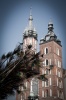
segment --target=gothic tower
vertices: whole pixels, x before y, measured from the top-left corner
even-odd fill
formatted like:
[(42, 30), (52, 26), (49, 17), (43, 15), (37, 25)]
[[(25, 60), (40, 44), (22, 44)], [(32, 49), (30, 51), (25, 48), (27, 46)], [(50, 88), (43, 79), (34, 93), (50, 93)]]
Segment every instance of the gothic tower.
[(36, 52), (37, 48), (37, 34), (35, 29), (33, 25), (33, 19), (31, 11), (31, 8), (30, 11), (29, 22), (28, 27), (25, 28), (23, 35), (23, 50), (24, 52), (27, 46), (28, 45), (32, 45), (32, 49)]
[[(27, 46), (30, 45), (32, 45), (32, 49), (36, 54), (37, 48), (37, 33), (33, 25), (33, 19), (31, 10), (30, 8), (30, 13), (28, 26), (26, 27), (23, 33), (23, 51), (25, 51)], [(24, 93), (23, 88), (22, 86), (20, 89), (22, 92), (23, 90), (23, 95), (22, 93), (18, 94), (17, 92), (16, 96), (16, 100), (28, 100), (29, 95), (30, 96), (31, 96), (35, 95), (33, 94), (38, 95), (38, 92), (34, 90), (37, 90), (39, 88), (37, 87), (38, 85), (38, 80), (37, 80), (33, 78), (32, 77), (29, 81), (25, 80), (24, 83), (25, 87), (26, 85), (26, 90)], [(33, 83), (37, 83), (37, 85), (36, 84)]]
[(63, 76), (62, 72), (63, 74), (62, 61), (62, 48), (61, 41), (58, 39), (53, 30), (54, 28), (53, 29), (53, 24), (51, 20), (48, 25), (48, 32), (46, 36), (44, 37), (46, 38), (41, 39), (40, 42), (40, 51), (43, 55), (44, 53), (43, 65), (42, 74), (46, 74), (46, 76), (48, 79), (48, 80), (44, 82), (43, 80), (41, 83), (40, 85), (39, 83), (39, 92), (40, 90), (39, 94), (40, 100), (60, 100), (64, 99), (63, 83)]

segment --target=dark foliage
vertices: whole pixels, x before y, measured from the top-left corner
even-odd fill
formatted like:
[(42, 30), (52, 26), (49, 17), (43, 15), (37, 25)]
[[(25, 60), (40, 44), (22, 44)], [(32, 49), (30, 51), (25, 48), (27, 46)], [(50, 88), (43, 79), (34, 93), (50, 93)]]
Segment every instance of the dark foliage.
[[(14, 94), (14, 90), (17, 90), (15, 91), (20, 92), (19, 89), (18, 89), (21, 83), (22, 82), (26, 79), (27, 79), (35, 75), (38, 75), (39, 73), (39, 69), (41, 66), (41, 62), (42, 56), (40, 54), (40, 52), (39, 52), (35, 54), (36, 53), (32, 50), (31, 49), (32, 46), (30, 45), (28, 46), (26, 51), (24, 53), (23, 51), (20, 46), (20, 44), (13, 52), (9, 52), (7, 55), (3, 55), (0, 60), (0, 100), (4, 99), (8, 97), (8, 95), (12, 95)], [(5, 67), (3, 69), (3, 64)], [(6, 62), (5, 66), (4, 64)], [(22, 86), (24, 86), (23, 83)]]
[(44, 76), (47, 74), (42, 74), (44, 75), (41, 75), (37, 78), (43, 81), (47, 81), (47, 78)]

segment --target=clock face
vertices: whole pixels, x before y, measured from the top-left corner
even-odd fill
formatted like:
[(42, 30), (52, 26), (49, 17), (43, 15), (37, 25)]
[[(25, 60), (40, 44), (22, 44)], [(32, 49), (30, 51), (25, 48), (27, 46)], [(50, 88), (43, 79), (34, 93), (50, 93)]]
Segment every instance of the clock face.
[(46, 41), (50, 39), (50, 36), (47, 36), (46, 39)]

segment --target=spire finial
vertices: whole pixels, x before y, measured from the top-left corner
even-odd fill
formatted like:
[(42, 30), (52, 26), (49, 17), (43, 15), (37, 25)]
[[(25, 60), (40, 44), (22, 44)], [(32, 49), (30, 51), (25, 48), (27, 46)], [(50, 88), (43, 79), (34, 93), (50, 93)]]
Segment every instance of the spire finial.
[(32, 7), (30, 7), (30, 15), (32, 15)]
[(33, 21), (32, 12), (32, 8), (31, 6), (30, 11), (29, 22), (29, 29), (32, 30), (33, 28)]
[(53, 24), (52, 19), (51, 17), (49, 23), (49, 24)]
[(48, 24), (48, 31), (53, 31), (54, 27), (53, 29), (53, 23), (51, 17), (50, 20)]
[(32, 7), (30, 7), (30, 15), (29, 20), (33, 20), (32, 13)]

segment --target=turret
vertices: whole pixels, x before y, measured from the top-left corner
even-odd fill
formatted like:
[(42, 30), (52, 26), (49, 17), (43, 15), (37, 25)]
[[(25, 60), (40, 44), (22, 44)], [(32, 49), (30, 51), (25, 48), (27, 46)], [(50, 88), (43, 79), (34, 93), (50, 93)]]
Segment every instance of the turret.
[(57, 37), (53, 30), (54, 29), (52, 21), (50, 19), (50, 22), (48, 24), (48, 32), (46, 36), (40, 40), (40, 44), (52, 41), (54, 41), (58, 44), (61, 45), (61, 41), (58, 39), (57, 38)]

